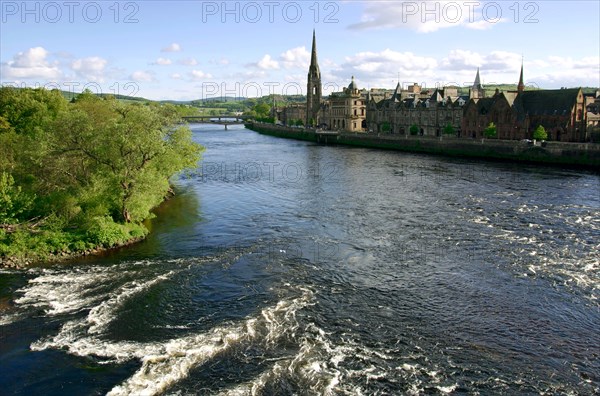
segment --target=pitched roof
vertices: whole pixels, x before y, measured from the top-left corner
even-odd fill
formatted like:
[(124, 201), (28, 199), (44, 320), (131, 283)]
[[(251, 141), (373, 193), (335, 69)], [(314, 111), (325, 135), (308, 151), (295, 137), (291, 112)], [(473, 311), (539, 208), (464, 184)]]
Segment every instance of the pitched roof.
[(517, 108), (525, 114), (535, 115), (566, 114), (570, 113), (577, 100), (578, 95), (581, 90), (580, 88), (574, 88), (570, 89), (540, 90), (523, 92), (518, 95), (514, 103)]

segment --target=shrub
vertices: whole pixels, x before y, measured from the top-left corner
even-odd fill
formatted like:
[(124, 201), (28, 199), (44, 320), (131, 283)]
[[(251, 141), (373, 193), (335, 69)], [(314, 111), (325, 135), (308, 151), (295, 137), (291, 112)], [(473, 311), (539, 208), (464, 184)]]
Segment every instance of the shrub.
[(411, 135), (417, 135), (419, 131), (419, 127), (415, 124), (414, 124), (410, 127), (409, 131)]
[(125, 226), (114, 222), (110, 216), (99, 216), (92, 218), (88, 225), (87, 236), (90, 242), (96, 245), (100, 245), (106, 247), (111, 247), (124, 242), (129, 239), (129, 234)]
[(533, 135), (533, 139), (540, 140), (547, 140), (548, 136), (548, 135), (545, 129), (542, 125), (540, 125), (534, 130)]

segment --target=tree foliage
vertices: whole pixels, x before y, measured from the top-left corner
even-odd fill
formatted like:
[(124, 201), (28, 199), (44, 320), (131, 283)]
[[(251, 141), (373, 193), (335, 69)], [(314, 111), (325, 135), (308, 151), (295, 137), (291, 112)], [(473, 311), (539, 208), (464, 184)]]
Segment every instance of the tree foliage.
[(484, 131), (484, 136), (488, 138), (491, 138), (496, 137), (497, 133), (497, 129), (496, 125), (492, 122), (490, 122), (490, 123), (486, 128)]
[(391, 124), (387, 121), (386, 121), (381, 124), (381, 132), (387, 133), (391, 131)]
[[(173, 105), (135, 103), (125, 104), (109, 97), (102, 99), (88, 92), (81, 93), (69, 104), (58, 92), (36, 89), (0, 88), (0, 224), (26, 224), (33, 219), (43, 219), (42, 226), (49, 224), (48, 218), (53, 218), (53, 231), (75, 232), (83, 241), (75, 239), (72, 247), (87, 246), (87, 242), (109, 245), (123, 241), (140, 234), (141, 221), (149, 217), (151, 209), (159, 204), (168, 194), (170, 177), (185, 169), (196, 168), (203, 148), (192, 141), (191, 131), (186, 127), (175, 127), (180, 111)], [(91, 237), (103, 229), (120, 231), (105, 234), (115, 236), (112, 243), (107, 238)], [(14, 235), (5, 235), (4, 240), (0, 237), (0, 245), (15, 242)]]
[(548, 136), (548, 135), (545, 129), (542, 125), (540, 125), (534, 130), (533, 135), (533, 139), (540, 140), (547, 140)]
[(411, 135), (417, 135), (419, 131), (419, 127), (415, 124), (413, 124), (412, 126), (411, 124), (409, 131)]
[(443, 133), (448, 135), (452, 135), (456, 133), (455, 128), (451, 125), (453, 124), (449, 123), (444, 127), (443, 132)]

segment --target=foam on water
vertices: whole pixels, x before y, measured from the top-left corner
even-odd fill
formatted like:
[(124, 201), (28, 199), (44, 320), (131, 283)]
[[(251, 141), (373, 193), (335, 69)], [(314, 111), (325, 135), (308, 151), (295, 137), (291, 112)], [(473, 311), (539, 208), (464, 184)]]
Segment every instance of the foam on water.
[(40, 276), (30, 280), (27, 286), (16, 292), (24, 295), (15, 300), (15, 304), (23, 306), (38, 307), (44, 308), (45, 314), (50, 316), (74, 312), (89, 306), (93, 303), (103, 298), (105, 295), (97, 290), (99, 286), (113, 280), (122, 275), (109, 272), (97, 272), (93, 271), (83, 272), (79, 271), (71, 273), (61, 272), (54, 271)]
[[(543, 206), (526, 203), (508, 207), (501, 212), (486, 214), (481, 201), (475, 201), (479, 206), (463, 208), (463, 212), (467, 214), (467, 218), (473, 223), (485, 226), (484, 232), (501, 243), (496, 245), (509, 253), (504, 255), (509, 258), (511, 264), (517, 271), (518, 276), (550, 279), (555, 284), (582, 291), (589, 300), (595, 303), (600, 297), (600, 211), (593, 207), (559, 205)], [(554, 230), (562, 230), (560, 233)]]
[(284, 300), (279, 302), (273, 307), (263, 309), (258, 317), (251, 317), (241, 323), (217, 327), (206, 333), (192, 335), (171, 340), (164, 344), (161, 353), (147, 355), (142, 358), (142, 367), (131, 377), (122, 384), (113, 388), (108, 395), (124, 395), (137, 394), (152, 395), (161, 393), (177, 382), (187, 377), (191, 370), (203, 364), (224, 352), (242, 343), (261, 341), (267, 344), (271, 343), (296, 328), (295, 313), (308, 304), (312, 298), (312, 293), (306, 288), (301, 296), (293, 300)]
[[(298, 333), (299, 349), (295, 355), (279, 359), (267, 369), (251, 380), (220, 392), (219, 396), (235, 396), (279, 393), (289, 389), (286, 384), (293, 384), (293, 388), (302, 389), (307, 393), (324, 395), (343, 394), (361, 395), (366, 394), (387, 394), (376, 386), (379, 381), (396, 384), (398, 389), (404, 387), (402, 394), (422, 394), (425, 382), (433, 386), (443, 393), (451, 393), (457, 386), (440, 375), (441, 369), (429, 361), (422, 354), (418, 353), (407, 356), (398, 356), (398, 351), (391, 349), (383, 349), (367, 346), (347, 336), (334, 341), (331, 335), (312, 322), (303, 326)], [(399, 360), (407, 361), (397, 367), (393, 364)]]
[[(103, 269), (96, 268), (66, 277), (61, 271), (46, 273), (34, 279), (22, 290), (23, 296), (16, 303), (23, 306), (46, 307), (45, 314), (51, 316), (87, 308), (89, 312), (84, 318), (67, 321), (56, 335), (32, 343), (31, 350), (61, 349), (78, 356), (91, 356), (102, 359), (100, 363), (115, 362), (119, 363), (138, 358), (143, 365), (132, 377), (111, 390), (110, 394), (155, 394), (160, 393), (187, 376), (191, 370), (241, 343), (259, 342), (270, 346), (280, 338), (297, 330), (296, 312), (312, 302), (312, 292), (308, 289), (300, 289), (301, 296), (290, 300), (283, 300), (238, 323), (231, 323), (216, 327), (206, 332), (158, 342), (109, 341), (106, 336), (110, 323), (117, 318), (119, 308), (133, 297), (170, 278), (180, 270), (173, 270), (144, 281), (136, 280), (126, 282), (111, 292), (100, 293), (93, 299), (84, 298), (83, 294), (92, 286), (116, 280), (106, 274)], [(128, 277), (124, 272), (117, 271), (115, 276)], [(62, 293), (72, 293), (67, 298)]]

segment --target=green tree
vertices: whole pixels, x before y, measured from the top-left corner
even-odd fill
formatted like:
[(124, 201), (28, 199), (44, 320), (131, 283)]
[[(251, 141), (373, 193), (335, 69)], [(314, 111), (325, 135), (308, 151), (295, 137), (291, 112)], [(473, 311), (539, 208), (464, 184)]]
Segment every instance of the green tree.
[(388, 121), (384, 121), (381, 125), (381, 132), (387, 133), (391, 131), (391, 125)]
[(256, 115), (256, 117), (261, 118), (265, 118), (269, 116), (270, 115), (270, 111), (271, 109), (269, 105), (265, 103), (260, 103), (255, 105), (253, 109)]
[(492, 122), (490, 122), (490, 123), (486, 128), (484, 131), (484, 136), (488, 138), (492, 138), (497, 136), (497, 129), (496, 125)]
[(300, 126), (304, 126), (304, 124), (302, 120), (301, 119), (297, 119), (299, 120), (296, 120), (295, 125)]
[(444, 127), (443, 132), (443, 133), (449, 135), (453, 135), (456, 133), (455, 128), (451, 125), (453, 124), (449, 123)]
[(108, 246), (144, 235), (147, 231), (141, 223), (170, 192), (170, 177), (187, 168), (195, 168), (203, 148), (192, 141), (191, 131), (186, 127), (176, 127), (182, 111), (175, 106), (141, 102), (126, 104), (111, 97), (101, 99), (90, 92), (81, 93), (69, 104), (58, 91), (0, 88), (0, 224), (12, 224), (9, 232), (0, 228), (0, 255), (18, 255), (43, 254), (71, 249), (82, 250), (98, 244)]
[(419, 128), (416, 124), (412, 124), (414, 125), (411, 125), (409, 131), (411, 135), (417, 135), (419, 132)]
[(0, 224), (11, 224), (16, 222), (20, 219), (22, 214), (27, 212), (30, 208), (33, 202), (34, 196), (29, 196), (21, 191), (21, 187), (15, 185), (14, 180), (11, 175), (4, 172), (0, 173)]
[(540, 140), (542, 141), (547, 140), (548, 136), (548, 135), (545, 129), (542, 125), (538, 125), (538, 127), (534, 130), (533, 135), (533, 139)]
[(71, 168), (74, 179), (93, 184), (101, 184), (106, 187), (107, 191), (97, 185), (93, 187), (103, 195), (109, 194), (112, 199), (108, 199), (109, 205), (117, 204), (120, 216), (115, 219), (127, 222), (139, 222), (148, 216), (150, 209), (161, 201), (169, 189), (168, 179), (173, 174), (183, 169), (195, 167), (201, 151), (200, 146), (191, 141), (191, 132), (187, 127), (172, 128), (176, 111), (171, 105), (155, 108), (137, 104), (123, 105), (115, 101), (99, 101), (96, 97), (76, 101), (73, 109), (57, 122), (54, 146), (55, 152), (61, 154), (70, 159), (69, 163), (80, 163), (79, 167)]

